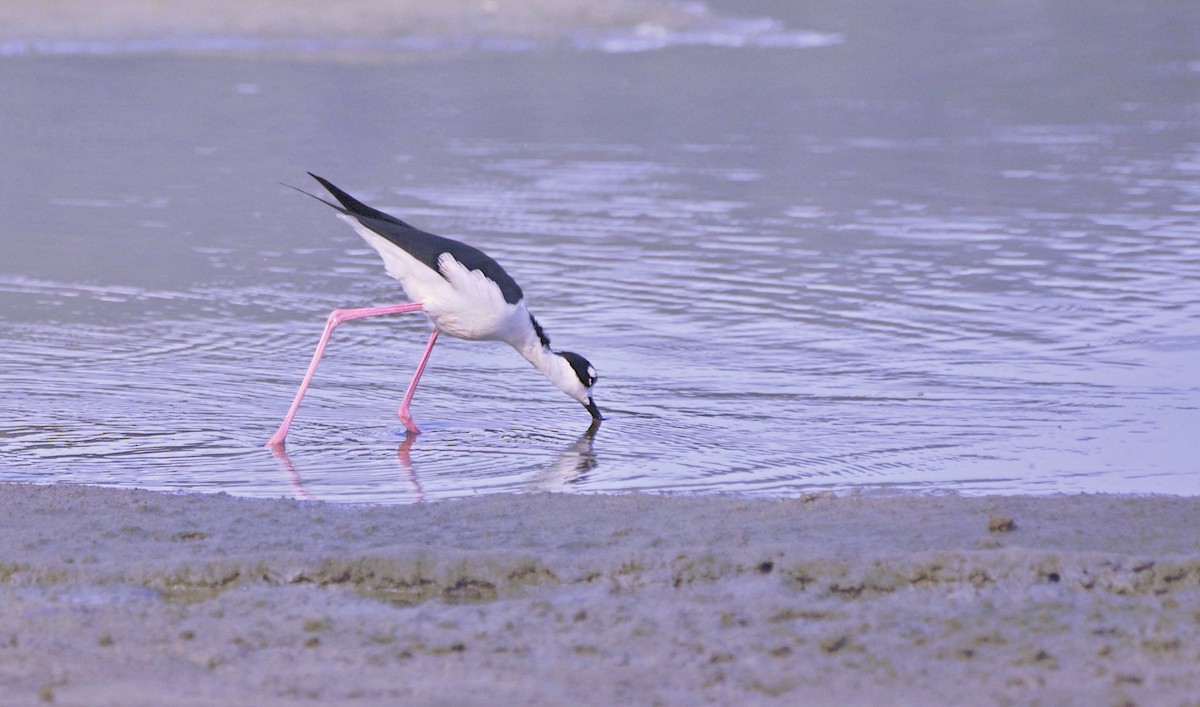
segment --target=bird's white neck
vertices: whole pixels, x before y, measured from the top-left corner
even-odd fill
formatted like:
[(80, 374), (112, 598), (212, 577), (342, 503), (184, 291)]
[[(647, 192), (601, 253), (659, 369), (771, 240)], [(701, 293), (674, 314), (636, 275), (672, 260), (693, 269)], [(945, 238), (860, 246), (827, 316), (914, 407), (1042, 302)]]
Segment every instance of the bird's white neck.
[(523, 346), (517, 348), (521, 355), (540, 371), (558, 388), (573, 398), (583, 402), (586, 398), (586, 394), (569, 362), (563, 357), (544, 345), (535, 337)]
[(548, 347), (542, 345), (535, 335), (529, 339), (521, 346), (517, 347), (522, 356), (536, 368), (541, 371), (549, 378), (553, 379), (551, 372), (559, 367), (560, 362), (565, 365), (565, 361)]
[(513, 317), (514, 325), (508, 329), (509, 335), (504, 340), (511, 345), (527, 360), (540, 371), (560, 390), (582, 404), (587, 405), (590, 400), (590, 390), (580, 381), (580, 377), (566, 358), (549, 347), (548, 338), (521, 304), (519, 312)]

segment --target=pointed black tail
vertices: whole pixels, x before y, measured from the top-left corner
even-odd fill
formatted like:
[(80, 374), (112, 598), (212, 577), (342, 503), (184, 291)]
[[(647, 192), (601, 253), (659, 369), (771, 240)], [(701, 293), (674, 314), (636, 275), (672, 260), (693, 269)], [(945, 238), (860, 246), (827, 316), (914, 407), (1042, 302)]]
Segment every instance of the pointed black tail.
[(411, 229), (412, 226), (395, 217), (368, 206), (359, 201), (324, 178), (309, 172), (309, 174), (327, 189), (342, 205), (351, 215), (390, 222)]

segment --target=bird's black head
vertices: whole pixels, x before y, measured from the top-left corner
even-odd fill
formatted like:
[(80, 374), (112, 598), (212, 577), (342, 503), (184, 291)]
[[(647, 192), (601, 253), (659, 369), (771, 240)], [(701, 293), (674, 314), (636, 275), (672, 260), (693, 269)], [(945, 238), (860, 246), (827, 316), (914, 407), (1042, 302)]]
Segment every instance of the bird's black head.
[(572, 352), (566, 351), (557, 353), (567, 360), (582, 385), (586, 388), (591, 388), (599, 378), (595, 368), (582, 356)]
[(591, 396), (591, 389), (597, 381), (599, 377), (595, 367), (585, 358), (573, 352), (557, 352), (570, 366), (583, 390), (577, 398), (589, 412), (595, 420), (603, 419)]

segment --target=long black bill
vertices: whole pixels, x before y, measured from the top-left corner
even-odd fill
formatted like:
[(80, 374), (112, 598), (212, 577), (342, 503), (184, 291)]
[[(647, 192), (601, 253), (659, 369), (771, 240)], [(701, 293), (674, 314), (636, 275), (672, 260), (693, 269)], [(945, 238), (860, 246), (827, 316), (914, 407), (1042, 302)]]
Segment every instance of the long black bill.
[(589, 397), (587, 402), (584, 406), (592, 416), (594, 420), (599, 421), (604, 419), (601, 414), (593, 399)]

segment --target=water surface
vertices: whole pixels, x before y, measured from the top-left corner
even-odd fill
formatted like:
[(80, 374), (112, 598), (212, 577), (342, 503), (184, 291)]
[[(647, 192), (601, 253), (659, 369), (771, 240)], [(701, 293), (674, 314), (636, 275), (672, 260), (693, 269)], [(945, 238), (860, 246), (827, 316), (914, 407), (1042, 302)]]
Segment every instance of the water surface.
[[(825, 489), (886, 488), (992, 493), (1097, 492), (1200, 494), (1200, 49), (1194, 32), (1167, 30), (1200, 20), (1191, 8), (1088, 8), (1088, 24), (1037, 9), (979, 12), (952, 8), (935, 31), (916, 14), (802, 15), (785, 3), (757, 3), (786, 27), (841, 38), (819, 46), (720, 46), (721, 41), (622, 54), (563, 47), (413, 56), (401, 61), (213, 53), (186, 57), (156, 52), (16, 54), (0, 59), (0, 154), (7, 156), (0, 180), (0, 480), (76, 483), (388, 503), (526, 490), (728, 492), (790, 495)], [(504, 345), (440, 340), (413, 407), (423, 435), (406, 439), (394, 412), (428, 333), (421, 315), (349, 323), (338, 329), (282, 456), (261, 448), (286, 411), (329, 309), (402, 301), (373, 252), (326, 209), (278, 184), (307, 186), (307, 169), (426, 229), (477, 244), (507, 266), (556, 346), (585, 354), (601, 371), (596, 400), (609, 419), (588, 433), (588, 416)]]

